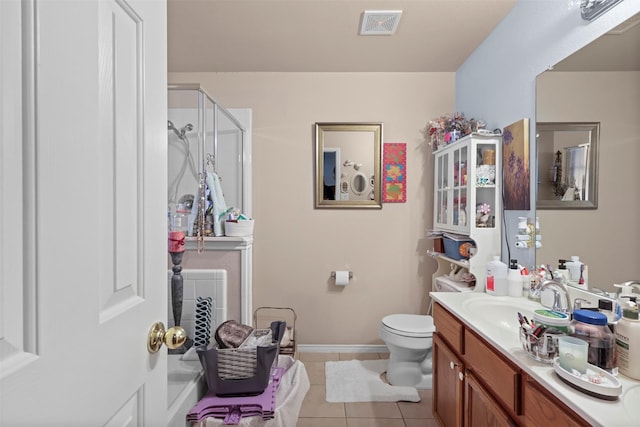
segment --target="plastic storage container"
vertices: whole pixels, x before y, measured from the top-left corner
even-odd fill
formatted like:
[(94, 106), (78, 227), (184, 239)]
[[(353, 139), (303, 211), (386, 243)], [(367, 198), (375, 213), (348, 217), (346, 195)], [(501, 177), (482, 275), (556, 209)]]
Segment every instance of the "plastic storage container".
[(628, 377), (636, 380), (640, 380), (640, 325), (638, 305), (634, 303), (625, 303), (622, 309), (622, 317), (615, 326), (616, 346), (617, 351), (619, 372)]
[(486, 281), (485, 292), (494, 295), (503, 296), (508, 294), (507, 277), (507, 265), (500, 261), (500, 256), (494, 256), (492, 261), (488, 262), (486, 268)]
[(475, 249), (475, 245), (473, 240), (465, 236), (457, 235), (449, 233), (443, 233), (443, 240), (445, 255), (450, 258), (457, 260), (469, 259)]
[(573, 312), (573, 319), (569, 326), (570, 335), (587, 341), (589, 345), (589, 350), (588, 363), (604, 369), (613, 375), (617, 375), (618, 371), (615, 335), (611, 331), (607, 325), (607, 317), (605, 314), (590, 310), (579, 309)]
[(534, 320), (536, 325), (542, 325), (548, 328), (553, 328), (565, 333), (569, 332), (570, 319), (567, 314), (547, 309), (538, 309), (534, 311)]

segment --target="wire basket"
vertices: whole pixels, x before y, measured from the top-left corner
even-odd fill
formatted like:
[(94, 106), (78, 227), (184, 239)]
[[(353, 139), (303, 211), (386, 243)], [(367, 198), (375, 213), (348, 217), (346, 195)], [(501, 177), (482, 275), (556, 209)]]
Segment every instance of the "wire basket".
[(281, 320), (285, 321), (287, 325), (286, 328), (287, 340), (280, 340), (279, 354), (286, 355), (296, 358), (296, 350), (297, 352), (295, 333), (295, 323), (297, 319), (297, 314), (292, 308), (286, 307), (259, 307), (254, 312), (253, 319), (254, 327), (259, 328), (266, 327), (271, 322), (275, 320)]

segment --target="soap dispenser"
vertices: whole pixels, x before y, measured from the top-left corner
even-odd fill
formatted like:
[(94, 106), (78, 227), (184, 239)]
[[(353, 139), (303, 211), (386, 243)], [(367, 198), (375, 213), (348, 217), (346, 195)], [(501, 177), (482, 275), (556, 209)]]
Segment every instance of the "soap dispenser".
[(614, 284), (613, 286), (620, 289), (617, 296), (618, 302), (620, 305), (624, 302), (628, 301), (633, 297), (640, 297), (640, 293), (634, 293), (633, 289), (636, 288), (640, 292), (640, 281), (631, 281), (618, 284)]
[(508, 295), (517, 297), (522, 296), (522, 280), (520, 271), (516, 259), (510, 259), (510, 265), (507, 276)]

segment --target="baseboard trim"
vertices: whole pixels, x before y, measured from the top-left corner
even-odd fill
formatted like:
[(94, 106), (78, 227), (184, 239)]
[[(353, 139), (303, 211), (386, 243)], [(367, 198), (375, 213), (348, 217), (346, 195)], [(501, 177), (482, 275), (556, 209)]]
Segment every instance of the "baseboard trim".
[(388, 353), (389, 351), (386, 345), (348, 345), (326, 344), (299, 344), (297, 347), (298, 352), (303, 353), (311, 352), (320, 353)]

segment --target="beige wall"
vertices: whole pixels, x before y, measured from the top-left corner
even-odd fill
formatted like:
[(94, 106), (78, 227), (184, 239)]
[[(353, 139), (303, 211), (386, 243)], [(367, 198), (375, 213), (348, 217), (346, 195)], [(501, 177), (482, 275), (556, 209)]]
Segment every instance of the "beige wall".
[[(432, 223), (432, 201), (433, 163), (430, 147), (424, 143), (422, 131), (428, 120), (453, 110), (455, 73), (169, 73), (169, 83), (199, 83), (218, 102), (228, 108), (251, 108), (253, 112), (253, 215), (256, 220), (254, 250), (254, 307), (267, 306), (293, 307), (297, 314), (298, 343), (303, 344), (381, 344), (378, 334), (380, 319), (390, 313), (425, 313), (435, 262), (424, 255), (432, 245), (425, 237), (425, 231)], [(384, 142), (407, 142), (408, 202), (401, 204), (384, 204), (383, 210), (314, 210), (314, 123), (323, 121), (360, 122), (384, 122)], [(334, 270), (352, 270), (355, 276), (347, 287), (337, 288), (331, 284), (330, 273)]]
[(570, 122), (575, 121), (600, 122), (600, 136), (598, 181), (599, 189), (597, 210), (538, 210), (544, 247), (536, 253), (537, 263), (549, 263), (556, 265), (558, 259), (577, 255), (589, 267), (589, 285), (612, 291), (612, 284), (631, 279), (640, 279), (640, 264), (638, 260), (638, 238), (640, 234), (640, 171), (640, 72), (577, 73), (555, 72), (542, 74), (538, 79), (537, 122)]

